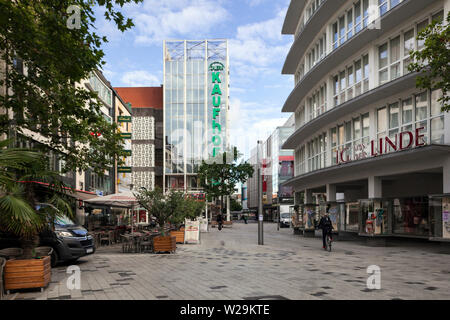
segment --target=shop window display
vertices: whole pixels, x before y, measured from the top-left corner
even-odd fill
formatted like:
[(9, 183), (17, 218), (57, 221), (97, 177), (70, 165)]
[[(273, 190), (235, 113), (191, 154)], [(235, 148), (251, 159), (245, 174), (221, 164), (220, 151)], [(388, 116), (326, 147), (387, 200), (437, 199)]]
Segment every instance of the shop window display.
[(334, 231), (338, 231), (339, 212), (337, 204), (333, 204), (328, 206), (328, 210), (329, 216), (333, 226), (333, 229)]
[(429, 218), (428, 197), (415, 197), (413, 198), (398, 198), (393, 200), (393, 219), (394, 217), (393, 226), (393, 232), (399, 234), (408, 234), (412, 235), (425, 236), (429, 235), (430, 226), (429, 225)]
[(360, 207), (359, 202), (355, 202), (351, 203), (347, 203), (346, 206), (345, 226), (345, 230), (348, 231), (358, 231), (358, 219)]
[(439, 195), (431, 196), (429, 200), (430, 218), (430, 228), (432, 232), (431, 236), (438, 238), (450, 239), (450, 195)]
[(389, 202), (383, 202), (379, 200), (363, 200), (360, 202), (361, 214), (361, 227), (360, 232), (364, 234), (373, 235), (382, 235), (389, 234), (390, 230), (388, 222), (388, 212)]

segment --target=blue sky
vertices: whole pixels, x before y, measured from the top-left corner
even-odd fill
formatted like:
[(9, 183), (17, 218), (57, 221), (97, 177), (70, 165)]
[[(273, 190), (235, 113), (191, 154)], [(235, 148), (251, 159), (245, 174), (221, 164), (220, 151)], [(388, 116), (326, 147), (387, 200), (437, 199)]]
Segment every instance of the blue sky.
[(282, 65), (294, 38), (288, 35), (281, 35), (281, 29), (290, 0), (145, 0), (140, 5), (130, 4), (125, 6), (122, 11), (128, 17), (133, 19), (135, 26), (132, 30), (122, 33), (115, 28), (113, 24), (104, 20), (101, 11), (97, 11), (97, 27), (100, 34), (107, 36), (109, 43), (104, 46), (106, 64), (103, 71), (113, 86), (159, 86), (162, 82), (162, 43), (164, 39), (192, 39), (196, 40), (220, 38), (229, 39), (230, 71), (231, 143), (239, 148), (247, 158), (257, 139), (266, 139), (276, 127), (282, 125), (291, 114), (281, 113), (281, 107), (294, 86), (293, 76), (281, 74)]

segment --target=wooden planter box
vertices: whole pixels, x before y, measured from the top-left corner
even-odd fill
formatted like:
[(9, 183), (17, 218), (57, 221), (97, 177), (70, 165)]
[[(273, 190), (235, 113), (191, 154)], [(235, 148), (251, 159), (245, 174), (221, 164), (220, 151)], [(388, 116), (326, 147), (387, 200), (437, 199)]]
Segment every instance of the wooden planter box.
[(154, 251), (155, 253), (160, 252), (171, 252), (171, 253), (175, 252), (176, 248), (176, 237), (174, 236), (167, 236), (161, 237), (163, 236), (153, 237), (153, 241)]
[(176, 238), (176, 243), (184, 243), (184, 236), (185, 234), (183, 229), (183, 231), (179, 230), (181, 231), (172, 231), (170, 232), (170, 236), (175, 236)]
[(12, 260), (8, 260), (5, 265), (4, 274), (4, 278), (5, 290), (36, 288), (41, 288), (41, 292), (47, 286), (51, 279), (51, 258), (48, 256), (41, 259)]

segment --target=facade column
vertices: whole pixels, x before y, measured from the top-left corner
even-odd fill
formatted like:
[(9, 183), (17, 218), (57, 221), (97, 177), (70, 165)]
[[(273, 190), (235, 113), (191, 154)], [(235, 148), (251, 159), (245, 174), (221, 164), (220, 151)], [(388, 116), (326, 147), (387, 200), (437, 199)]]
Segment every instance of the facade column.
[(369, 199), (374, 199), (381, 198), (382, 196), (382, 181), (380, 177), (370, 176), (368, 179), (368, 193)]
[(450, 194), (450, 156), (448, 156), (444, 162), (443, 169), (443, 193), (446, 194)]
[(326, 187), (326, 196), (327, 202), (336, 202), (336, 185), (334, 184), (327, 184)]
[(226, 206), (227, 220), (225, 221), (231, 221), (230, 216), (230, 196), (227, 196), (226, 199)]
[(307, 204), (312, 204), (313, 202), (312, 191), (307, 189), (305, 189), (305, 196), (304, 203)]

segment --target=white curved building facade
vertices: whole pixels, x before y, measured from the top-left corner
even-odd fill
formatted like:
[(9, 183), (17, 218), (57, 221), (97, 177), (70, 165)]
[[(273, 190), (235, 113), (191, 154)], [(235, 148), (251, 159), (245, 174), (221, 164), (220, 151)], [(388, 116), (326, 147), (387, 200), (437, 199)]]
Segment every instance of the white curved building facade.
[(285, 102), (282, 111), (295, 113), (295, 132), (282, 147), (295, 150), (295, 177), (285, 184), (294, 187), (296, 202), (299, 206), (296, 224), (300, 230), (313, 230), (315, 221), (328, 209), (338, 233), (384, 238), (392, 236), (418, 237), (441, 241), (450, 238), (450, 113), (443, 113), (437, 100), (443, 94), (439, 91), (421, 90), (415, 87), (417, 74), (408, 72), (407, 66), (411, 61), (409, 51), (423, 48), (423, 42), (416, 39), (419, 31), (435, 20), (444, 20), (450, 9), (450, 0), (292, 0), (286, 15), (282, 34), (294, 34), (294, 42), (287, 56), (282, 73), (295, 75), (295, 87)]

